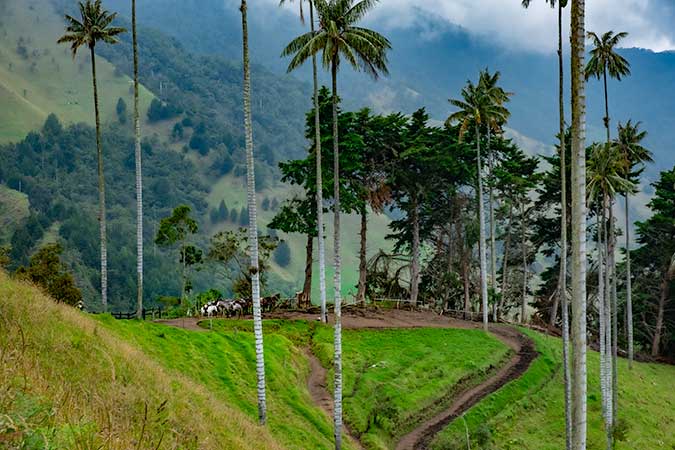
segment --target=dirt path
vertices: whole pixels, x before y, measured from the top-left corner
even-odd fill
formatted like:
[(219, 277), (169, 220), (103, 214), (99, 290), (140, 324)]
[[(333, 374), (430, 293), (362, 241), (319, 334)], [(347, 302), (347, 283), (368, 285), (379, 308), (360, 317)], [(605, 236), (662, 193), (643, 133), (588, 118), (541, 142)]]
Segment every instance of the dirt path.
[(433, 437), (454, 420), (485, 397), (499, 389), (509, 382), (518, 378), (527, 371), (532, 361), (536, 358), (537, 354), (532, 341), (514, 328), (500, 325), (490, 325), (490, 331), (503, 342), (513, 349), (515, 353), (511, 360), (494, 375), (479, 385), (460, 394), (449, 408), (422, 423), (412, 431), (401, 438), (395, 450), (422, 450), (427, 448)]
[(203, 332), (208, 330), (199, 326), (198, 324), (202, 319), (192, 317), (190, 318), (162, 319), (157, 320), (154, 322), (174, 327), (194, 331), (199, 331)]
[[(427, 448), (433, 437), (454, 420), (484, 398), (525, 373), (537, 355), (533, 342), (515, 328), (504, 325), (490, 325), (490, 332), (515, 351), (514, 356), (491, 377), (479, 385), (460, 393), (447, 409), (433, 417), (426, 420), (400, 439), (395, 450), (422, 450)], [(426, 311), (386, 310), (366, 310), (355, 309), (345, 311), (341, 320), (344, 329), (411, 328), (430, 327), (447, 328), (477, 329), (481, 327), (480, 323), (451, 319)], [(309, 392), (314, 402), (331, 418), (333, 411), (333, 398), (327, 387), (327, 371), (316, 357), (308, 349), (307, 354), (310, 367), (310, 372), (307, 383)], [(263, 315), (265, 319), (277, 319), (319, 321), (319, 315), (310, 313), (281, 312)], [(159, 320), (166, 325), (197, 331), (209, 331), (197, 325), (200, 319), (194, 318)], [(363, 448), (357, 438), (345, 426), (345, 431), (359, 448)], [(329, 314), (329, 323), (333, 323), (333, 316)]]

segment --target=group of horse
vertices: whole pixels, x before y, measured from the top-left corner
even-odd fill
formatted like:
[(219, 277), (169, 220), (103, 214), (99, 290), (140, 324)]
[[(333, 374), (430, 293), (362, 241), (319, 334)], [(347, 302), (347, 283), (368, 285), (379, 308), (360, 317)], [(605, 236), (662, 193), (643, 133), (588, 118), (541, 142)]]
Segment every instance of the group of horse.
[[(252, 300), (247, 298), (235, 299), (225, 299), (219, 298), (219, 299), (211, 301), (201, 307), (200, 312), (203, 317), (218, 317), (218, 316), (230, 318), (235, 317), (240, 318), (244, 315), (248, 315), (252, 314), (253, 304)], [(278, 293), (274, 295), (261, 298), (261, 308), (263, 312), (271, 312), (279, 306), (281, 297)]]

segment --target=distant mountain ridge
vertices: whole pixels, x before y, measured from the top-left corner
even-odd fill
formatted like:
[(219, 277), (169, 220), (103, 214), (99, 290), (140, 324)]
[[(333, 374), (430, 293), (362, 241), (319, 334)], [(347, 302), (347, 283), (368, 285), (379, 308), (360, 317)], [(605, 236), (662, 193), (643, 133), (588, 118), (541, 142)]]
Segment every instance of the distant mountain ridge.
[[(558, 126), (558, 70), (557, 55), (504, 50), (505, 45), (490, 44), (483, 38), (475, 38), (467, 30), (432, 17), (420, 17), (415, 26), (407, 29), (380, 29), (390, 38), (393, 48), (390, 55), (390, 76), (375, 83), (345, 68), (339, 79), (346, 107), (370, 106), (379, 111), (401, 110), (407, 114), (424, 105), (435, 119), (444, 119), (451, 110), (446, 99), (456, 96), (467, 79), (475, 79), (479, 70), (486, 67), (501, 71), (503, 86), (515, 93), (510, 105), (512, 115), (508, 125), (520, 133), (549, 145), (554, 144)], [(620, 51), (632, 64), (632, 75), (619, 82), (613, 81), (609, 83), (610, 111), (613, 127), (629, 119), (642, 122), (649, 135), (646, 143), (654, 153), (656, 163), (646, 171), (651, 179), (660, 171), (672, 167), (675, 157), (672, 144), (675, 140), (675, 102), (667, 101), (666, 93), (675, 91), (675, 52), (658, 53), (642, 49), (624, 49)], [(139, 7), (139, 22), (157, 27), (179, 39), (190, 50), (206, 53), (218, 53), (231, 58), (238, 58), (240, 53), (240, 20), (237, 0), (145, 0)], [(283, 46), (293, 37), (308, 29), (308, 25), (303, 26), (295, 14), (266, 2), (250, 4), (250, 18), (252, 58), (274, 71), (283, 72), (287, 63), (279, 57)], [(600, 82), (590, 80), (588, 87), (587, 103), (588, 139), (602, 139), (603, 102)], [(108, 0), (109, 5), (125, 14), (129, 7), (126, 0)], [(310, 73), (309, 69), (297, 71), (297, 77), (308, 80)], [(377, 8), (387, 8), (386, 1)], [(569, 82), (568, 66), (565, 80)]]

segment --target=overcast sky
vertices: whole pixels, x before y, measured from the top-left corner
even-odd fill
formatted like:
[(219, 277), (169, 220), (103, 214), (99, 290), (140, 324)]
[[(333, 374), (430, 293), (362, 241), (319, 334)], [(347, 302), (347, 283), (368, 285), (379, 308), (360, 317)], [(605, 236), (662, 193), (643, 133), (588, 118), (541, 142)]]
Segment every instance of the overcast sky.
[[(375, 9), (368, 20), (386, 28), (394, 28), (424, 25), (429, 19), (461, 26), (476, 36), (509, 48), (540, 52), (553, 52), (557, 43), (557, 11), (551, 9), (546, 0), (533, 0), (529, 10), (523, 10), (520, 0), (380, 0), (380, 4)], [(607, 30), (628, 31), (630, 35), (624, 46), (646, 48), (656, 51), (675, 50), (675, 0), (586, 0), (586, 26), (588, 30), (603, 32)], [(565, 26), (569, 27), (569, 5), (565, 13)], [(287, 6), (297, 11), (297, 0)], [(277, 5), (279, 0), (265, 0)]]

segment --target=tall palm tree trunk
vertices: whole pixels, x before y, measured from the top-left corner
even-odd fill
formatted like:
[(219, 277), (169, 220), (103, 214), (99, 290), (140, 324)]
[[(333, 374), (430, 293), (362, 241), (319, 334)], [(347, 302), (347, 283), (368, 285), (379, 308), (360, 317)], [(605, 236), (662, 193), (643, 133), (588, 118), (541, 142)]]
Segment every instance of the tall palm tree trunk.
[(340, 450), (342, 439), (342, 353), (341, 330), (341, 266), (340, 243), (340, 219), (339, 164), (338, 121), (337, 72), (337, 61), (333, 60), (331, 68), (332, 82), (332, 99), (334, 168), (334, 289), (334, 309), (335, 313), (334, 338), (334, 429), (335, 449)]
[(95, 116), (97, 156), (98, 185), (99, 197), (99, 218), (100, 248), (101, 288), (101, 297), (103, 310), (107, 311), (107, 240), (106, 217), (105, 185), (103, 155), (101, 139), (101, 131), (97, 79), (96, 70), (95, 47), (91, 45), (90, 50), (92, 69), (93, 91), (94, 96)]
[(629, 195), (625, 194), (625, 228), (626, 274), (626, 312), (627, 316), (626, 320), (627, 324), (628, 346), (628, 363), (629, 369), (632, 369), (632, 364), (634, 355), (633, 332), (632, 292), (631, 266), (630, 245), (630, 222)]
[(610, 413), (609, 372), (611, 369), (608, 365), (608, 359), (609, 349), (607, 337), (608, 324), (607, 297), (607, 281), (605, 278), (605, 271), (608, 266), (607, 262), (607, 248), (605, 240), (607, 239), (606, 220), (606, 201), (603, 199), (601, 211), (597, 218), (598, 236), (597, 242), (598, 260), (598, 308), (599, 330), (600, 364), (600, 373), (601, 407), (605, 426), (607, 449), (611, 450), (611, 438)]
[(243, 93), (247, 171), (247, 204), (249, 215), (249, 240), (251, 260), (250, 272), (251, 276), (253, 312), (256, 359), (258, 414), (260, 424), (266, 424), (266, 405), (265, 368), (264, 360), (262, 318), (261, 312), (257, 221), (255, 182), (255, 169), (253, 153), (253, 142), (251, 108), (251, 92), (250, 69), (247, 20), (247, 0), (241, 0), (240, 10), (242, 15), (243, 57)]
[(136, 218), (137, 222), (136, 233), (137, 261), (137, 316), (140, 320), (143, 315), (143, 216), (142, 183), (142, 168), (141, 141), (139, 102), (138, 49), (136, 19), (136, 0), (132, 0), (132, 27), (134, 78), (134, 123), (135, 143), (136, 195)]
[(605, 116), (603, 120), (606, 130), (607, 140), (608, 145), (611, 141), (610, 132), (610, 121), (608, 103), (608, 99), (607, 76), (607, 70), (605, 67), (603, 74), (604, 91), (605, 109)]
[(567, 253), (568, 249), (567, 228), (568, 223), (567, 214), (567, 194), (565, 124), (564, 99), (564, 72), (562, 32), (563, 28), (563, 5), (559, 0), (558, 5), (558, 51), (559, 73), (559, 121), (561, 168), (561, 244), (560, 261), (559, 294), (561, 302), (563, 371), (565, 398), (566, 450), (571, 450), (572, 444), (571, 388), (569, 326), (569, 308), (567, 296)]
[[(319, 258), (319, 282), (321, 314), (321, 321), (327, 323), (326, 294), (325, 243), (324, 238), (323, 199), (322, 164), (321, 138), (320, 125), (318, 84), (318, 76), (316, 56), (312, 55), (313, 82), (313, 98), (315, 113), (315, 138), (316, 160), (316, 168), (317, 190), (316, 194), (317, 210), (317, 235)], [(315, 32), (313, 1), (309, 1), (310, 15), (310, 23), (311, 31)]]
[(587, 343), (586, 328), (586, 214), (586, 170), (585, 147), (585, 82), (584, 78), (585, 40), (585, 0), (572, 0), (571, 15), (572, 128), (572, 255), (573, 259), (572, 282), (572, 325), (571, 334), (573, 350), (572, 367), (573, 376), (572, 381), (572, 450), (585, 450), (587, 437), (587, 404), (586, 400), (587, 384), (586, 347)]
[(527, 241), (526, 235), (527, 229), (527, 225), (524, 202), (521, 202), (521, 211), (522, 231), (521, 240), (523, 263), (523, 276), (522, 297), (521, 308), (520, 323), (524, 323), (525, 321), (528, 280)]
[(482, 172), (479, 124), (476, 125), (477, 159), (478, 190), (479, 216), (479, 247), (480, 267), (481, 291), (483, 322), (483, 329), (488, 332), (488, 303), (487, 280), (486, 244), (485, 235), (485, 226), (483, 188)]
[(609, 295), (611, 302), (611, 309), (612, 313), (611, 317), (612, 333), (611, 345), (612, 365), (612, 425), (616, 422), (618, 402), (618, 366), (617, 362), (618, 358), (618, 308), (617, 295), (616, 262), (615, 252), (616, 242), (616, 236), (614, 224), (614, 200), (610, 197), (609, 210), (609, 253), (608, 257), (609, 267), (609, 272), (608, 277), (610, 277), (611, 283)]
[(357, 302), (365, 306), (365, 298), (367, 275), (367, 208), (365, 204), (361, 211), (360, 218), (360, 238), (359, 261), (359, 274), (357, 295), (356, 298)]
[[(610, 230), (607, 226), (608, 223), (606, 213), (609, 209), (611, 215), (609, 195), (605, 192), (603, 202), (603, 213), (602, 218), (603, 222), (604, 246), (605, 251), (604, 255), (605, 263), (604, 291), (605, 333), (605, 388), (606, 394), (604, 400), (606, 403), (606, 417), (605, 421), (607, 433), (607, 448), (611, 450), (612, 440), (613, 402), (612, 403), (613, 375), (612, 344), (612, 311), (613, 307), (611, 301), (611, 254), (612, 254)], [(611, 229), (611, 218), (609, 222)]]

